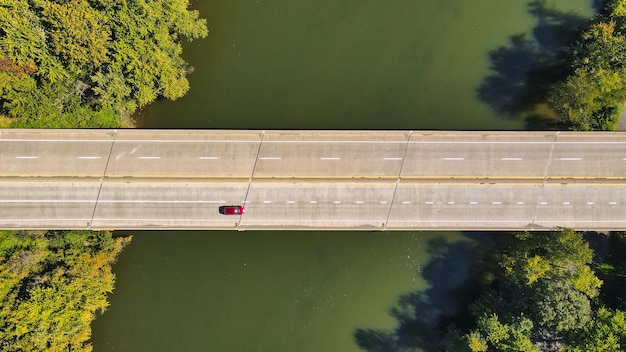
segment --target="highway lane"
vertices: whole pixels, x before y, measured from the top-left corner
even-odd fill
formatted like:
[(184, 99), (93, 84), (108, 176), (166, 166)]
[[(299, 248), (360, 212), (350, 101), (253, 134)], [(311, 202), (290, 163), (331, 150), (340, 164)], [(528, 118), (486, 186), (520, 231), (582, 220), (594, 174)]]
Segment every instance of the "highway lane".
[(0, 133), (0, 176), (120, 176), (235, 177), (275, 177), (455, 177), (622, 177), (626, 172), (626, 141), (622, 133), (503, 132), (312, 131), (210, 131), (88, 130), (83, 134), (70, 130), (66, 132), (55, 130), (50, 134), (28, 130), (5, 130)]
[[(623, 210), (626, 203), (626, 139), (623, 133), (389, 131), (253, 131), (145, 130), (0, 130), (0, 228), (217, 229), (312, 229), (417, 230), (436, 229), (495, 230), (550, 229), (558, 226), (582, 229), (626, 229), (626, 217)], [(241, 204), (246, 206), (246, 215), (230, 217), (217, 214), (217, 207), (228, 204)]]
[[(535, 182), (506, 183), (461, 180), (444, 182), (431, 180), (393, 182), (389, 180), (344, 180), (330, 182), (326, 179), (311, 179), (286, 182), (280, 179), (241, 180), (225, 179), (218, 180), (178, 179), (158, 183), (153, 179), (112, 179), (101, 183), (97, 178), (75, 180), (69, 178), (43, 182), (30, 179), (4, 179), (0, 186), (0, 228), (89, 228), (240, 229), (345, 229), (396, 230), (421, 229), (468, 229), (494, 230), (511, 229), (550, 229), (557, 226), (600, 230), (624, 226), (624, 208), (626, 201), (626, 188), (623, 183), (604, 183), (591, 185), (585, 181), (570, 182), (566, 185)], [(223, 216), (217, 212), (218, 205), (245, 204), (245, 216)]]

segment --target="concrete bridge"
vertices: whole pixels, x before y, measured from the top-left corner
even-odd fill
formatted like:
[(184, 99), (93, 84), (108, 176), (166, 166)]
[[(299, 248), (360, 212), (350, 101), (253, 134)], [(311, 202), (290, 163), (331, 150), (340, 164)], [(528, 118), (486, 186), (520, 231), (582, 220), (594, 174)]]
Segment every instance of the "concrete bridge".
[[(27, 130), (0, 130), (0, 229), (182, 229), (291, 230), (550, 230), (557, 227), (568, 227), (581, 230), (626, 230), (626, 132), (470, 132), (448, 131), (256, 131), (234, 130)], [(245, 205), (246, 213), (242, 216), (226, 216), (218, 213), (219, 205)]]

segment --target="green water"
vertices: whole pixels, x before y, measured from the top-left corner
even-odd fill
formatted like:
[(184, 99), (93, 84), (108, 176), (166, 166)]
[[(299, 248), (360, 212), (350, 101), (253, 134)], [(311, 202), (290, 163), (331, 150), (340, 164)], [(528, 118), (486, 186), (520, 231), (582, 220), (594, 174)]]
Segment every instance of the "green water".
[(428, 240), (442, 236), (457, 240), (458, 235), (450, 233), (334, 233), (290, 232), (270, 233), (248, 232), (147, 232), (136, 235), (131, 246), (127, 248), (115, 267), (118, 279), (109, 310), (94, 323), (94, 343), (96, 351), (357, 351), (353, 335), (356, 328), (393, 328), (396, 323), (388, 313), (400, 294), (425, 289), (426, 282), (418, 275), (428, 259), (426, 252)]
[[(184, 45), (185, 58), (194, 68), (189, 95), (175, 102), (159, 102), (141, 111), (142, 127), (161, 128), (328, 129), (524, 129), (525, 122), (494, 111), (490, 102), (478, 98), (478, 90), (492, 74), (490, 53), (500, 47), (509, 48), (511, 37), (525, 32), (530, 39), (547, 23), (528, 12), (528, 1), (512, 0), (316, 0), (219, 0), (193, 4), (209, 22), (209, 38)], [(300, 351), (360, 351), (354, 337), (357, 329), (394, 329), (400, 323), (389, 313), (403, 294), (430, 290), (433, 301), (461, 282), (467, 271), (468, 256), (450, 255), (444, 270), (433, 270), (433, 256), (426, 250), (436, 238), (450, 244), (472, 242), (461, 233), (273, 232), (139, 232), (114, 267), (118, 279), (109, 310), (94, 322), (93, 351)], [(592, 15), (590, 0), (562, 0), (546, 3), (564, 18)], [(501, 73), (512, 75), (530, 60), (513, 60)]]
[[(489, 52), (501, 46), (507, 46), (512, 35), (531, 32), (540, 20), (528, 12), (528, 1), (502, 0), (386, 0), (234, 0), (202, 2), (196, 5), (207, 19), (210, 33), (207, 39), (185, 46), (185, 57), (196, 70), (190, 77), (191, 91), (179, 101), (157, 103), (144, 111), (143, 127), (173, 128), (327, 129), (522, 129), (524, 123), (500, 116), (477, 98), (477, 89), (490, 73)], [(589, 0), (561, 0), (547, 3), (561, 11), (590, 15)]]

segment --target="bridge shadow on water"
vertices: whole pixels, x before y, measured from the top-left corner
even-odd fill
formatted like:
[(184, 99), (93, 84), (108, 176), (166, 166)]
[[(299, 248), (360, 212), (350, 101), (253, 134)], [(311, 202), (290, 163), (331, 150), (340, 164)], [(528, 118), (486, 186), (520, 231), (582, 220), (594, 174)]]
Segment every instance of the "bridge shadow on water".
[[(559, 11), (546, 0), (534, 0), (529, 2), (527, 7), (530, 14), (535, 18), (536, 24), (531, 31), (510, 36), (508, 45), (499, 47), (489, 53), (492, 74), (486, 77), (477, 89), (479, 99), (488, 104), (503, 118), (524, 119), (526, 129), (552, 129), (557, 127), (556, 116), (547, 108), (546, 99), (550, 86), (564, 79), (568, 73), (565, 48), (575, 41), (582, 27), (587, 23), (588, 19), (574, 13)], [(600, 6), (598, 2), (593, 3), (597, 13)]]
[(471, 303), (490, 281), (489, 274), (493, 260), (487, 260), (495, 243), (492, 233), (463, 233), (468, 240), (449, 242), (441, 236), (428, 242), (428, 253), (431, 259), (421, 270), (421, 277), (429, 283), (429, 289), (402, 294), (390, 313), (397, 321), (397, 329), (391, 330), (360, 328), (356, 330), (354, 335), (357, 345), (362, 349), (369, 352), (441, 351), (447, 327), (452, 324), (462, 327), (466, 326), (469, 319), (466, 307)]

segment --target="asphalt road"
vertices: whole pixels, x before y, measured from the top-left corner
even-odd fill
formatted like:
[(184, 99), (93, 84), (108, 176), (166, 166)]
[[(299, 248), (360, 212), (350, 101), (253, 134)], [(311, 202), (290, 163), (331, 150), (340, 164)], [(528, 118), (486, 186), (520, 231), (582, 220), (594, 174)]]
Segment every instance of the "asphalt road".
[[(559, 226), (583, 230), (626, 230), (626, 133), (406, 131), (255, 131), (233, 130), (11, 130), (0, 130), (0, 227), (8, 229), (152, 229), (383, 230), (549, 230)], [(219, 205), (244, 205), (247, 212), (242, 216), (227, 216), (217, 213)]]

